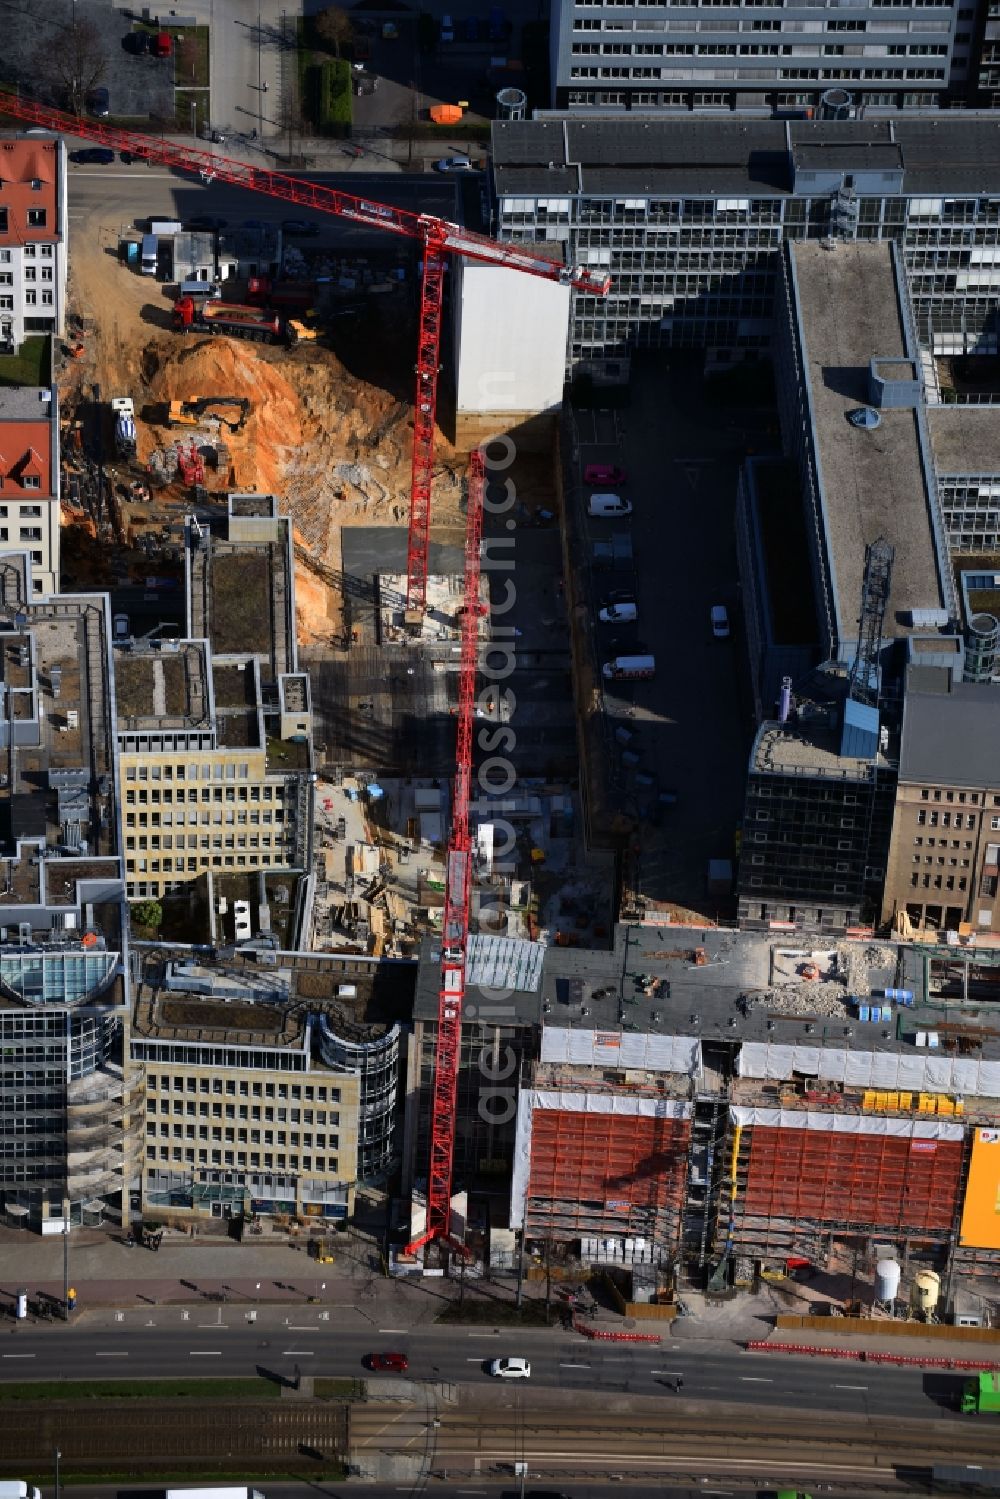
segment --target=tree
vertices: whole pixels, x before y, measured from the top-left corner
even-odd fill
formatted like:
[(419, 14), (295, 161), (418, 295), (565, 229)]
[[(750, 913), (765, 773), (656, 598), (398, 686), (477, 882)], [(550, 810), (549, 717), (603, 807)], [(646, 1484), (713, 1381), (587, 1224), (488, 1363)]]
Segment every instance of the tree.
[(340, 57), (342, 47), (352, 40), (353, 30), (350, 18), (346, 12), (338, 6), (330, 5), (316, 16), (315, 27), (317, 35), (326, 46), (333, 49), (336, 56)]
[(149, 898), (130, 904), (130, 913), (132, 922), (139, 927), (154, 929), (158, 929), (162, 923), (163, 911), (161, 903), (157, 900)]
[(78, 116), (83, 114), (88, 94), (101, 83), (105, 75), (105, 54), (102, 39), (96, 27), (85, 18), (76, 18), (57, 28), (47, 40), (36, 48), (32, 56), (31, 68), (34, 77), (56, 92), (59, 104)]

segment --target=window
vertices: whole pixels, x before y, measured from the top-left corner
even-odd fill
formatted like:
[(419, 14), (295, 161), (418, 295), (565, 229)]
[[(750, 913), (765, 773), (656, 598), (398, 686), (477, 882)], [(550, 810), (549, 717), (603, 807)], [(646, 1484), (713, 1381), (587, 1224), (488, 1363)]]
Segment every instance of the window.
[(40, 208), (32, 208), (27, 211), (27, 224), (29, 228), (39, 228), (46, 227), (47, 219), (47, 210)]

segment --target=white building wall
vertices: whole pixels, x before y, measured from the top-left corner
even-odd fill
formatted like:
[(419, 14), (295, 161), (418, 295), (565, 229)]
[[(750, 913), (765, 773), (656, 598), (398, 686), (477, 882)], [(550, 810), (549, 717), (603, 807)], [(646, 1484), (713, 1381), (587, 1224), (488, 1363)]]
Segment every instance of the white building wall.
[(570, 288), (518, 271), (458, 261), (456, 265), (455, 298), (455, 333), (457, 409), (459, 413), (540, 413), (558, 410), (562, 403), (570, 309)]

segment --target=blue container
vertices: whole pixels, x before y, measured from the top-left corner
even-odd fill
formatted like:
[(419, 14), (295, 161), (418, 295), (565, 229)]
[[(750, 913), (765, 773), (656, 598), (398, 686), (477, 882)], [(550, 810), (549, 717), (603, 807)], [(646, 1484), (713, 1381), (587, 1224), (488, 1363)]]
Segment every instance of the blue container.
[(877, 1023), (881, 1021), (881, 1007), (873, 1005), (871, 1008), (871, 1020), (873, 1023)]
[(858, 1008), (858, 1017), (860, 1022), (868, 1022), (870, 1018), (870, 1009), (869, 1005), (863, 1003), (859, 1003)]
[(895, 1001), (903, 1005), (910, 1006), (913, 1004), (913, 991), (905, 989), (886, 988), (882, 991), (885, 998), (891, 1001)]

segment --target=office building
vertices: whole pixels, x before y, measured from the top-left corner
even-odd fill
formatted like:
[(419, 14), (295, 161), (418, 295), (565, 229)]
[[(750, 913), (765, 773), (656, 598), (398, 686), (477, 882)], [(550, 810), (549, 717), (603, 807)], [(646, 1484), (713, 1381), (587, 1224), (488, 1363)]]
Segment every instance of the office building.
[(217, 904), (227, 875), (305, 871), (309, 866), (312, 781), (311, 744), (312, 719), (308, 677), (297, 670), (294, 612), (294, 578), (288, 521), (278, 516), (274, 497), (230, 496), (227, 532), (221, 538), (192, 522), (188, 532), (188, 622), (200, 634), (182, 641), (159, 640), (125, 645), (116, 652), (117, 727), (124, 792), (123, 820), (129, 898), (176, 895), (200, 876), (208, 876), (212, 910), (227, 917), (235, 888)]
[(401, 1031), (398, 1017), (409, 1012), (415, 971), (413, 965), (358, 958), (277, 951), (227, 950), (205, 960), (159, 945), (144, 952), (130, 1051), (146, 1082), (141, 1206), (146, 1213), (185, 1222), (204, 1215), (225, 1218), (284, 1217), (342, 1222), (352, 1214), (356, 1188), (382, 1185), (398, 1159), (396, 1110)]
[(121, 860), (109, 613), (106, 596), (81, 594), (39, 599), (28, 597), (29, 565), (25, 557), (0, 557), (0, 742), (3, 770), (0, 781), (0, 1030), (3, 1040), (0, 1087), (0, 1191), (8, 1224), (59, 1233), (71, 1225), (124, 1221), (136, 1158), (142, 1092), (128, 1066), (127, 935)]
[(1000, 717), (1000, 689), (988, 683), (957, 682), (941, 667), (911, 667), (907, 678), (892, 833), (882, 911), (882, 922), (894, 922), (901, 933), (1000, 933), (997, 896), (1000, 881), (1000, 782), (995, 753)]
[(896, 241), (901, 252), (920, 346), (948, 352), (956, 339), (983, 352), (997, 351), (996, 299), (991, 266), (1000, 253), (1000, 121), (949, 114), (934, 120), (782, 121), (761, 119), (549, 119), (496, 123), (492, 131), (499, 234), (514, 241), (561, 240), (568, 262), (607, 269), (613, 282), (607, 299), (576, 294), (572, 306), (566, 372), (606, 383), (627, 382), (632, 350), (685, 347), (747, 352), (769, 349), (779, 276), (778, 253), (784, 241), (836, 237)]
[(66, 151), (62, 138), (34, 133), (0, 138), (0, 348), (19, 349), (26, 335), (62, 336), (65, 330), (67, 262)]

